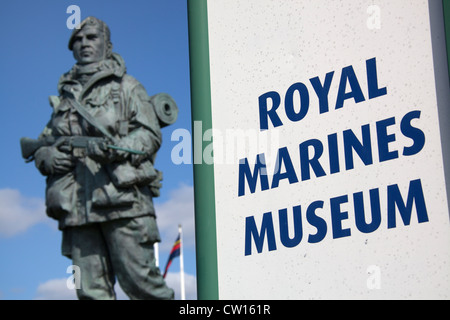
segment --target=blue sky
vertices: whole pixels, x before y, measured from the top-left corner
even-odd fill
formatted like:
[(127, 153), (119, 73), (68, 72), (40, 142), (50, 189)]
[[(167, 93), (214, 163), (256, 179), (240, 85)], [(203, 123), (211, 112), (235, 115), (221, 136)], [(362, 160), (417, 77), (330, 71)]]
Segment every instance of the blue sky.
[[(0, 26), (0, 38), (2, 42), (0, 53), (0, 103), (2, 110), (0, 121), (1, 150), (0, 171), (0, 299), (30, 299), (75, 298), (74, 291), (67, 291), (65, 282), (69, 275), (67, 269), (72, 262), (60, 254), (61, 234), (57, 229), (56, 222), (45, 216), (44, 202), (45, 180), (32, 163), (26, 164), (21, 157), (19, 142), (21, 137), (36, 138), (48, 121), (51, 111), (48, 101), (48, 95), (57, 95), (57, 82), (60, 76), (74, 65), (72, 53), (67, 49), (68, 40), (72, 31), (67, 28), (66, 21), (71, 15), (66, 12), (68, 5), (77, 5), (81, 11), (81, 20), (91, 15), (103, 20), (110, 26), (114, 52), (119, 53), (125, 60), (128, 72), (142, 83), (150, 95), (167, 91), (175, 100), (179, 108), (179, 118), (175, 124), (163, 129), (163, 145), (157, 156), (156, 167), (164, 173), (162, 194), (155, 202), (162, 239), (160, 246), (160, 264), (163, 269), (171, 247), (177, 235), (177, 225), (182, 222), (184, 229), (186, 285), (188, 298), (195, 298), (195, 266), (192, 165), (188, 164), (175, 165), (171, 159), (171, 151), (178, 142), (170, 140), (173, 131), (179, 129), (191, 130), (187, 12), (186, 0), (103, 0), (99, 1), (55, 0), (38, 1), (28, 0), (16, 0), (2, 3)], [(167, 281), (178, 292), (178, 261), (173, 262)], [(118, 297), (125, 298), (122, 292)]]

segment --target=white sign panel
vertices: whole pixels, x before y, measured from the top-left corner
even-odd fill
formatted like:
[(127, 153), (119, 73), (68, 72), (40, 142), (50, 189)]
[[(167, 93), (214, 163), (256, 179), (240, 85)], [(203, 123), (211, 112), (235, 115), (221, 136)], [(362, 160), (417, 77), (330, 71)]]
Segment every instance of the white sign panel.
[(434, 59), (429, 4), (426, 0), (327, 1), (323, 0), (208, 0), (208, 15), (214, 167), (219, 299), (231, 299), (450, 298), (450, 226), (438, 109), (438, 95), (449, 96), (447, 92), (437, 94), (435, 68), (447, 68)]

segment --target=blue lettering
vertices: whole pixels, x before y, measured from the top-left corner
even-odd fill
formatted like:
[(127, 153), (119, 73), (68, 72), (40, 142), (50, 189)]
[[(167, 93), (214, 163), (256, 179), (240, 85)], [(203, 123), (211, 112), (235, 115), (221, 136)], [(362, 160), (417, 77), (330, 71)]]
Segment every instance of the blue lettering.
[[(302, 182), (311, 178), (310, 167), (312, 168), (317, 177), (325, 176), (326, 174), (322, 166), (320, 165), (319, 160), (323, 153), (323, 146), (320, 140), (315, 139), (311, 139), (304, 142), (299, 145), (300, 155), (301, 172), (301, 176)], [(314, 150), (314, 154), (312, 158), (309, 157), (309, 149), (310, 145)]]
[(345, 156), (346, 170), (350, 170), (354, 168), (353, 155), (353, 150), (355, 150), (358, 155), (365, 165), (370, 165), (373, 163), (372, 154), (371, 140), (370, 133), (370, 129), (369, 124), (362, 126), (362, 136), (363, 144), (358, 140), (352, 130), (347, 130), (343, 132), (344, 144), (344, 152)]
[(406, 205), (405, 204), (397, 184), (388, 186), (387, 191), (387, 201), (388, 229), (395, 228), (396, 226), (396, 207), (398, 210), (405, 226), (410, 224), (413, 206), (414, 202), (415, 205), (419, 223), (427, 222), (429, 221), (422, 187), (420, 179), (410, 181)]
[(308, 223), (316, 228), (317, 230), (316, 234), (313, 235), (309, 235), (308, 240), (309, 243), (317, 243), (321, 241), (325, 238), (327, 231), (327, 226), (326, 221), (322, 218), (316, 215), (315, 211), (320, 208), (323, 208), (324, 202), (322, 201), (315, 201), (308, 206), (306, 215)]
[(296, 246), (301, 242), (303, 234), (302, 227), (301, 206), (294, 206), (293, 209), (293, 224), (295, 233), (292, 239), (289, 236), (289, 231), (287, 213), (287, 209), (283, 209), (279, 210), (280, 237), (281, 242), (284, 246), (288, 248), (292, 248)]
[(245, 195), (245, 182), (246, 180), (249, 187), (251, 193), (254, 193), (256, 189), (256, 185), (258, 180), (259, 175), (261, 182), (261, 190), (263, 191), (269, 189), (269, 185), (266, 168), (266, 163), (264, 154), (259, 154), (257, 157), (254, 169), (252, 174), (250, 169), (248, 160), (247, 158), (239, 160), (239, 175), (238, 192), (238, 196), (242, 196)]
[(421, 112), (417, 110), (410, 112), (404, 116), (401, 122), (401, 132), (407, 137), (413, 140), (413, 145), (409, 147), (405, 147), (403, 151), (403, 156), (411, 156), (416, 154), (420, 152), (423, 148), (425, 144), (425, 134), (420, 129), (416, 128), (411, 125), (411, 121), (416, 118), (419, 119)]
[(328, 96), (330, 89), (334, 73), (334, 71), (327, 73), (325, 79), (323, 87), (320, 80), (319, 77), (317, 77), (310, 79), (310, 81), (318, 97), (319, 101), (319, 108), (320, 114), (322, 114), (328, 112), (329, 110)]
[[(285, 98), (285, 109), (287, 117), (292, 121), (295, 122), (302, 120), (306, 115), (308, 111), (309, 107), (309, 95), (307, 87), (302, 83), (295, 83), (287, 90)], [(294, 110), (294, 105), (293, 96), (296, 91), (298, 91), (300, 96), (300, 109), (298, 113)]]
[[(352, 66), (349, 66), (342, 69), (342, 73), (339, 86), (335, 109), (342, 108), (345, 100), (353, 98), (356, 104), (365, 101), (363, 93), (357, 79), (356, 75)], [(347, 83), (350, 85), (351, 91), (347, 93), (346, 92)]]
[(276, 245), (275, 238), (274, 229), (271, 212), (266, 212), (263, 216), (261, 227), (261, 232), (258, 233), (258, 230), (253, 216), (246, 218), (245, 231), (245, 256), (252, 254), (252, 244), (251, 240), (253, 239), (257, 249), (257, 253), (261, 253), (264, 245), (264, 240), (267, 234), (268, 250), (270, 251), (277, 250)]
[[(277, 239), (285, 248), (294, 248), (301, 243), (303, 236), (303, 226), (301, 204), (292, 208), (292, 221), (290, 226), (288, 215), (288, 209), (278, 209), (279, 238), (276, 237), (272, 212), (265, 212), (259, 229), (253, 216), (245, 217), (245, 256), (251, 255), (254, 247), (259, 254), (266, 248), (269, 252), (277, 249)], [(397, 184), (388, 186), (387, 191), (387, 229), (397, 228), (396, 217), (397, 209), (405, 226), (410, 225), (414, 205), (416, 210), (418, 223), (429, 222), (421, 181), (417, 180), (410, 181), (406, 204)], [(369, 189), (370, 207), (370, 214), (365, 214), (364, 194), (362, 191), (353, 193), (355, 223), (357, 230), (363, 233), (372, 233), (380, 227), (382, 219), (379, 188)], [(330, 199), (330, 213), (332, 236), (335, 239), (352, 236), (352, 229), (343, 227), (343, 221), (349, 220), (349, 213), (342, 206), (348, 203), (349, 196), (343, 195)], [(324, 201), (318, 200), (309, 204), (306, 210), (306, 220), (309, 225), (316, 228), (317, 232), (308, 234), (308, 243), (319, 243), (326, 237), (328, 228), (326, 220), (317, 214), (317, 209), (324, 209)]]
[(376, 124), (378, 141), (379, 161), (382, 162), (398, 158), (398, 151), (389, 151), (388, 143), (395, 141), (395, 134), (387, 135), (387, 127), (395, 124), (395, 118), (393, 117), (377, 122)]
[(337, 135), (335, 132), (334, 134), (328, 135), (329, 156), (330, 168), (330, 174), (338, 173), (340, 170), (339, 158), (338, 147)]
[[(287, 147), (284, 147), (278, 150), (276, 166), (276, 171), (273, 177), (271, 188), (275, 188), (279, 186), (279, 181), (283, 179), (288, 179), (290, 184), (298, 182), (298, 179), (290, 157)], [(285, 173), (281, 173), (282, 163), (286, 169)]]
[[(259, 104), (260, 126), (261, 131), (268, 129), (268, 119), (270, 119), (274, 127), (278, 127), (283, 125), (276, 111), (280, 105), (281, 101), (280, 95), (276, 91), (272, 91), (264, 94), (259, 97)], [(268, 111), (268, 99), (272, 99), (272, 108)]]
[[(310, 100), (308, 89), (306, 85), (300, 81), (291, 85), (286, 92), (284, 104), (286, 116), (293, 122), (297, 122), (305, 118), (309, 110)], [(336, 99), (335, 110), (343, 108), (345, 101), (353, 98), (356, 104), (366, 100), (352, 65), (342, 68), (341, 76)], [(269, 118), (274, 128), (284, 125), (276, 111), (281, 103), (281, 97), (279, 93), (275, 91), (270, 91), (258, 97), (259, 106), (260, 128), (261, 131), (269, 129)], [(309, 80), (318, 98), (319, 106), (319, 114), (321, 114), (329, 112), (329, 95), (335, 71), (331, 71), (326, 74), (323, 84), (318, 76), (314, 77)], [(387, 94), (387, 87), (380, 88), (378, 82), (377, 64), (376, 58), (366, 59), (366, 69), (368, 92), (368, 98), (373, 99)], [(299, 92), (300, 102), (300, 107), (297, 113), (294, 107), (294, 93)], [(269, 100), (271, 100), (271, 106), (269, 109)], [(350, 91), (346, 92), (349, 86)]]
[(378, 78), (377, 73), (376, 58), (373, 58), (366, 61), (367, 78), (368, 82), (368, 91), (369, 99), (371, 99), (379, 97), (387, 94), (387, 89), (386, 87), (382, 88), (378, 88)]
[(332, 223), (333, 239), (345, 237), (350, 236), (351, 232), (349, 228), (345, 229), (342, 228), (342, 220), (348, 219), (348, 211), (341, 211), (341, 204), (348, 203), (348, 195), (332, 198), (330, 200), (330, 204)]
[(378, 189), (373, 189), (369, 191), (370, 195), (371, 213), (371, 222), (369, 223), (366, 222), (364, 205), (363, 196), (363, 192), (358, 192), (353, 194), (355, 215), (355, 223), (358, 230), (363, 233), (370, 233), (375, 231), (379, 227), (381, 223), (381, 219), (380, 198)]

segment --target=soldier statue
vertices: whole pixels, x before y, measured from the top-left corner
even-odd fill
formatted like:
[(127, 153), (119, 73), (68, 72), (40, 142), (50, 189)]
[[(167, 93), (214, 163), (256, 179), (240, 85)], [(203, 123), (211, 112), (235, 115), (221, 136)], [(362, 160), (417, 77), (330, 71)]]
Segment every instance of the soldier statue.
[(46, 178), (46, 211), (48, 216), (57, 220), (62, 234), (62, 254), (72, 260), (73, 264), (80, 268), (80, 287), (77, 291), (78, 299), (116, 299), (114, 287), (116, 277), (123, 291), (132, 299), (174, 299), (174, 292), (166, 284), (155, 262), (153, 245), (160, 240), (152, 198), (159, 195), (161, 173), (154, 168), (154, 160), (162, 141), (161, 128), (174, 122), (178, 111), (175, 103), (170, 96), (163, 93), (150, 97), (140, 82), (126, 73), (124, 61), (120, 55), (112, 52), (109, 28), (104, 22), (94, 17), (87, 17), (72, 34), (68, 46), (77, 62), (70, 71), (62, 75), (58, 83), (59, 96), (49, 97), (53, 110), (50, 120), (38, 139), (21, 138), (22, 154), (29, 161), (34, 160), (37, 168)]

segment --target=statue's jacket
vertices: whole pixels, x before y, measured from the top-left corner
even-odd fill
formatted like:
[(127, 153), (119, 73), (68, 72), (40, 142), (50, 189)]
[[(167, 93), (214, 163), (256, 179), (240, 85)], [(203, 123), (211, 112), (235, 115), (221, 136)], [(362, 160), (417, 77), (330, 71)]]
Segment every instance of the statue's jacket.
[[(47, 215), (59, 221), (59, 229), (123, 218), (136, 217), (155, 214), (152, 198), (152, 192), (149, 184), (150, 180), (155, 179), (153, 165), (155, 155), (161, 144), (161, 135), (159, 123), (149, 97), (144, 88), (138, 81), (126, 73), (124, 61), (118, 54), (113, 54), (111, 58), (103, 61), (94, 74), (84, 86), (77, 80), (77, 65), (61, 77), (58, 84), (59, 102), (54, 109), (50, 120), (40, 137), (52, 136), (57, 137), (74, 136), (103, 137), (102, 133), (95, 127), (87, 122), (74, 108), (71, 99), (76, 99), (89, 111), (104, 128), (127, 148), (145, 152), (149, 157), (139, 163), (133, 163), (131, 154), (124, 153), (123, 157), (106, 163), (99, 163), (86, 156), (86, 149), (74, 149), (75, 168), (71, 171), (60, 175), (45, 172), (40, 168), (39, 159), (36, 159), (36, 165), (47, 178), (46, 199)], [(134, 176), (132, 182), (122, 183), (122, 176)]]

